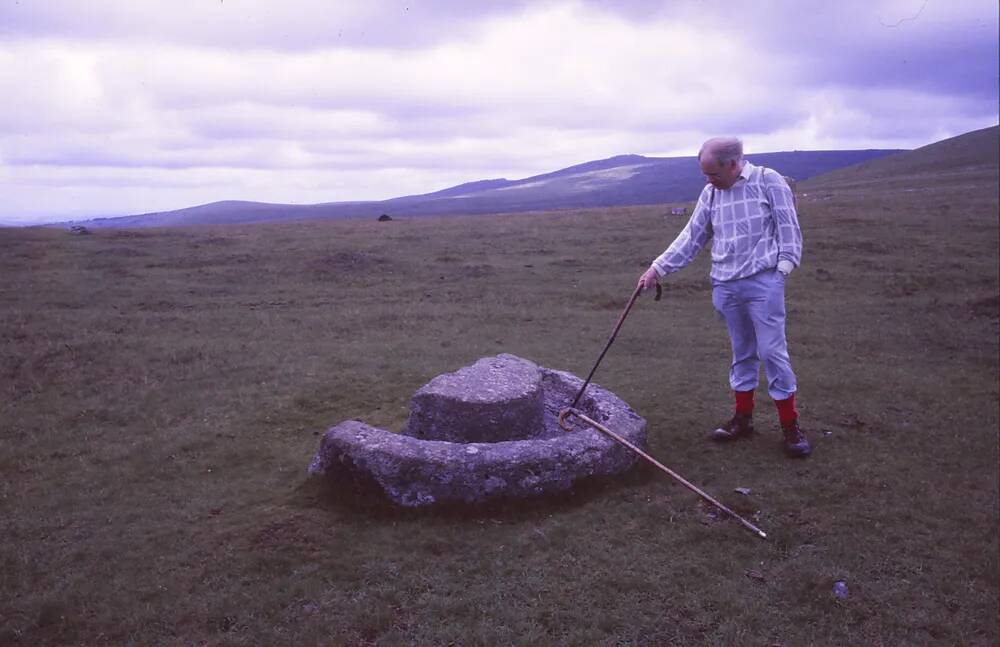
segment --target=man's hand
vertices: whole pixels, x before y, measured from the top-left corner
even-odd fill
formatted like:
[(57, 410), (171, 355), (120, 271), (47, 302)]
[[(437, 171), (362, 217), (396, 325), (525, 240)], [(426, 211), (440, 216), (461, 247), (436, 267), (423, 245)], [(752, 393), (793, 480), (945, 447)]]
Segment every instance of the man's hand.
[(783, 275), (787, 277), (795, 268), (794, 264), (790, 261), (786, 260), (782, 260), (778, 262), (777, 268), (779, 272)]
[(649, 289), (657, 287), (659, 275), (653, 267), (650, 267), (639, 279), (637, 287), (641, 287), (643, 289)]

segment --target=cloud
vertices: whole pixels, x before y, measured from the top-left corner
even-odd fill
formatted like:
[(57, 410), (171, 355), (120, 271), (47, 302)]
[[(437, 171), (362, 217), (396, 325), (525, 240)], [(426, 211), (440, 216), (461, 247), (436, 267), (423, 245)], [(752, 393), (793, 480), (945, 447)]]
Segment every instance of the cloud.
[(386, 198), (489, 177), (522, 177), (621, 153), (692, 154), (707, 135), (742, 134), (750, 150), (911, 147), (997, 122), (997, 8), (992, 3), (895, 0), (808, 5), (784, 1), (739, 7), (700, 2), (598, 1), (491, 3), (208, 2), (55, 2), (0, 5), (0, 84), (11, 89), (0, 108), (0, 218), (160, 210), (223, 199), (299, 202)]
[(297, 51), (335, 47), (408, 49), (424, 47), (444, 39), (450, 39), (484, 16), (516, 9), (528, 3), (515, 0), (482, 0), (467, 2), (461, 0), (411, 1), (325, 0), (285, 0), (279, 3), (268, 0), (144, 0), (140, 2), (117, 0), (89, 0), (85, 4), (74, 0), (48, 0), (43, 3), (7, 2), (0, 6), (0, 37), (57, 38), (82, 38), (108, 41), (153, 42), (225, 49)]

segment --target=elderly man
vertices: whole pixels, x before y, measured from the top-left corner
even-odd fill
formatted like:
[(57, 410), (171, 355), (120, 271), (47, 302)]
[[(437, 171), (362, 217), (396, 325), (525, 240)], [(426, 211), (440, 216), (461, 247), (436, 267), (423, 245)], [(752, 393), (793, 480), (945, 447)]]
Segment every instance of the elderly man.
[(713, 305), (726, 322), (732, 346), (730, 384), (735, 396), (735, 413), (729, 421), (709, 434), (715, 441), (729, 441), (750, 436), (753, 432), (752, 414), (761, 361), (768, 380), (768, 392), (776, 404), (786, 453), (794, 457), (808, 457), (812, 447), (800, 427), (795, 402), (796, 380), (788, 354), (785, 333), (784, 291), (786, 278), (800, 264), (802, 237), (791, 192), (782, 175), (773, 170), (751, 164), (743, 159), (742, 142), (735, 138), (713, 138), (704, 143), (697, 158), (707, 181), (688, 223), (673, 242), (638, 280), (641, 287), (654, 288), (660, 278), (686, 267), (711, 239)]

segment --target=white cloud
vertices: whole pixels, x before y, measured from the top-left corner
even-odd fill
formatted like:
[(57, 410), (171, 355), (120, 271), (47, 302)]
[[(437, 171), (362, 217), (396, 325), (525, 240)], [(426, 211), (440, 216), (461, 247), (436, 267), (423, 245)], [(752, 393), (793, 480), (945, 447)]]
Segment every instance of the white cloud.
[(417, 48), (444, 39), (454, 38), (467, 24), (493, 12), (509, 11), (523, 3), (513, 0), (480, 0), (473, 2), (458, 0), (336, 0), (173, 0), (87, 0), (47, 0), (43, 2), (6, 2), (0, 6), (0, 35), (39, 37), (52, 36), (122, 41), (172, 43), (228, 49), (263, 49), (297, 51), (339, 46), (362, 48)]

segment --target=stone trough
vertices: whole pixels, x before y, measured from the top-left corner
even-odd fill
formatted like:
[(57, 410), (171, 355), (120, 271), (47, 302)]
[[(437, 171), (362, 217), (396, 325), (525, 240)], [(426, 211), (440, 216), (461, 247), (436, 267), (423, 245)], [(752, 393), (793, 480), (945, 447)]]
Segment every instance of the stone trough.
[[(417, 391), (411, 399), (409, 420), (400, 434), (377, 428), (356, 420), (344, 421), (326, 432), (308, 470), (313, 477), (333, 479), (335, 483), (374, 482), (389, 499), (404, 506), (414, 507), (531, 497), (569, 490), (575, 482), (591, 477), (614, 475), (628, 470), (638, 460), (634, 454), (595, 429), (578, 423), (570, 433), (558, 427), (558, 413), (569, 404), (584, 381), (568, 373), (545, 368), (513, 355), (503, 354), (480, 360), (453, 373), (441, 374)], [(641, 448), (646, 446), (645, 420), (614, 394), (592, 383), (577, 408)]]

